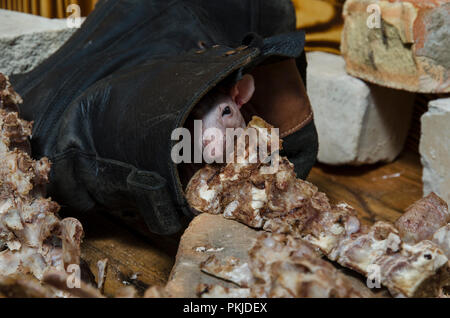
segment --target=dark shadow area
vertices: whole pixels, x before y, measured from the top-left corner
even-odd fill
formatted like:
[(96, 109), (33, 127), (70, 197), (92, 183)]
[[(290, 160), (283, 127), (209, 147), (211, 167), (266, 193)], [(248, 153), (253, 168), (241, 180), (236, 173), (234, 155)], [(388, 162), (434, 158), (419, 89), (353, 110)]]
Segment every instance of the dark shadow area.
[[(67, 209), (63, 209), (60, 213), (61, 217), (76, 217), (83, 225), (85, 234), (85, 238), (91, 239), (102, 238), (113, 238), (125, 242), (129, 242), (138, 247), (152, 247), (164, 253), (173, 258), (176, 256), (178, 246), (183, 230), (176, 234), (168, 236), (162, 236), (154, 234), (147, 230), (145, 222), (137, 213), (129, 212), (117, 212), (113, 214), (105, 210), (99, 209), (84, 213), (74, 212)], [(126, 217), (127, 213), (134, 217)], [(121, 218), (122, 215), (126, 216)]]

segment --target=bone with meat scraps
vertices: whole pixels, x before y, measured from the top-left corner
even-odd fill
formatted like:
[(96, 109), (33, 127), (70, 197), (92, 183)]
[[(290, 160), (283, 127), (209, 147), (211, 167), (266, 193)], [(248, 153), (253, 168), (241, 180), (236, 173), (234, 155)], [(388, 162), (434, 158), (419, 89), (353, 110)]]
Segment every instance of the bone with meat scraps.
[(49, 269), (57, 269), (63, 271), (71, 264), (79, 265), (80, 251), (80, 245), (83, 233), (82, 227), (78, 220), (70, 218), (61, 221), (58, 215), (59, 205), (51, 200), (45, 198), (45, 185), (48, 181), (48, 176), (50, 169), (50, 162), (46, 157), (36, 161), (32, 159), (29, 152), (29, 140), (32, 124), (19, 118), (17, 111), (22, 101), (20, 97), (13, 89), (7, 77), (0, 74), (0, 200), (0, 275), (24, 274), (30, 273), (40, 280)]
[(259, 298), (274, 297), (278, 298), (297, 297), (325, 298), (336, 297), (370, 297), (374, 295), (364, 286), (359, 286), (328, 262), (322, 259), (310, 244), (301, 240), (288, 235), (264, 233), (259, 235), (255, 244), (249, 252), (249, 262), (242, 262), (232, 257), (221, 261), (214, 256), (207, 259), (201, 266), (202, 271), (222, 279), (235, 283), (240, 288), (227, 288), (216, 286), (199, 285), (199, 293), (200, 297), (255, 297)]
[(424, 240), (431, 240), (433, 236), (440, 228), (446, 226), (450, 221), (450, 215), (447, 203), (434, 193), (432, 193), (424, 198), (416, 202), (405, 210), (405, 213), (396, 221), (395, 225), (398, 230), (403, 241), (409, 243), (417, 243)]
[(396, 221), (395, 226), (399, 230), (400, 236), (404, 242), (413, 243), (417, 243), (423, 240), (430, 240), (437, 244), (450, 260), (450, 215), (447, 203), (440, 198), (434, 193), (431, 194), (411, 205), (400, 218)]
[[(267, 174), (267, 164), (259, 162), (255, 163), (230, 163), (224, 166), (208, 166), (198, 171), (191, 180), (186, 190), (186, 197), (191, 207), (201, 212), (221, 214), (226, 218), (236, 220), (254, 228), (263, 229), (269, 232), (287, 234), (304, 239), (317, 248), (331, 260), (368, 276), (376, 275), (381, 283), (395, 296), (403, 297), (424, 296), (438, 296), (441, 282), (450, 275), (448, 271), (448, 259), (435, 243), (428, 241), (422, 241), (416, 244), (409, 244), (401, 240), (398, 230), (392, 225), (384, 222), (378, 222), (369, 228), (362, 225), (358, 219), (355, 210), (346, 204), (332, 205), (325, 194), (319, 192), (315, 186), (308, 182), (296, 178), (293, 165), (282, 156), (279, 160), (279, 166), (276, 172)], [(249, 124), (248, 128), (256, 128), (261, 135), (265, 132), (261, 128), (268, 125), (260, 118), (254, 118)], [(247, 143), (246, 156), (253, 152)], [(271, 144), (267, 150), (271, 153)]]
[[(402, 240), (411, 244), (418, 243), (423, 240), (431, 240), (443, 251), (446, 257), (450, 259), (450, 223), (450, 215), (447, 203), (434, 193), (432, 193), (408, 207), (403, 215), (395, 223), (396, 227), (399, 231)], [(450, 285), (450, 277), (447, 281), (446, 285)]]

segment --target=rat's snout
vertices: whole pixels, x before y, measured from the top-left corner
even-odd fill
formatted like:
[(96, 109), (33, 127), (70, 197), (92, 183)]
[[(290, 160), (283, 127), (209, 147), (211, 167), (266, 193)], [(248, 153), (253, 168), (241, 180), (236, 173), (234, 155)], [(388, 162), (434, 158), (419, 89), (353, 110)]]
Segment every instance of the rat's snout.
[(203, 143), (203, 148), (207, 147), (212, 141), (211, 139), (210, 139), (205, 140), (204, 138)]
[(203, 150), (203, 154), (204, 158), (207, 163), (217, 162), (221, 162), (224, 152), (224, 132), (217, 128), (210, 128), (206, 129), (202, 139)]

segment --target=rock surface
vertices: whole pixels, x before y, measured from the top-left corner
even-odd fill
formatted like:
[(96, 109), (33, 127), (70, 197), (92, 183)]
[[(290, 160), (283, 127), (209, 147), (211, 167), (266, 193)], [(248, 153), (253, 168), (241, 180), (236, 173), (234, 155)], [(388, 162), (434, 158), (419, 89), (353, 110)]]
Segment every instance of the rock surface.
[(75, 31), (76, 29), (67, 28), (66, 19), (49, 19), (37, 16), (11, 11), (0, 9), (0, 72), (6, 75), (26, 73), (34, 68), (47, 58), (62, 46)]
[(197, 297), (197, 287), (201, 284), (210, 284), (212, 285), (221, 284), (225, 287), (236, 287), (231, 283), (225, 283), (221, 280), (200, 271), (200, 264), (208, 259), (211, 255), (215, 255), (219, 258), (226, 258), (230, 256), (234, 256), (244, 261), (248, 261), (248, 252), (255, 242), (257, 237), (258, 231), (253, 230), (246, 226), (237, 222), (225, 219), (221, 216), (202, 214), (194, 219), (190, 224), (181, 239), (176, 259), (176, 262), (173, 268), (165, 291), (172, 297)]
[(402, 150), (409, 130), (413, 107), (414, 94), (408, 92), (386, 88), (364, 82), (347, 74), (345, 70), (345, 63), (342, 57), (331, 54), (319, 52), (307, 53), (308, 63), (308, 92), (314, 112), (315, 120), (319, 137), (319, 151), (318, 160), (323, 163), (335, 165), (349, 164), (356, 165), (393, 161)]
[(432, 101), (429, 104), (429, 111), (422, 116), (422, 135), (420, 145), (421, 160), (423, 168), (424, 195), (434, 192), (441, 196), (450, 205), (450, 98), (445, 98)]
[[(450, 2), (446, 0), (432, 0), (428, 1), (412, 0), (392, 0), (388, 1), (370, 0), (348, 0), (345, 4), (343, 13), (345, 22), (342, 38), (341, 51), (347, 63), (346, 69), (350, 74), (380, 85), (409, 91), (427, 93), (437, 93), (450, 92), (450, 27)], [(368, 10), (369, 5), (377, 4), (375, 11)], [(382, 15), (377, 26), (377, 11)]]

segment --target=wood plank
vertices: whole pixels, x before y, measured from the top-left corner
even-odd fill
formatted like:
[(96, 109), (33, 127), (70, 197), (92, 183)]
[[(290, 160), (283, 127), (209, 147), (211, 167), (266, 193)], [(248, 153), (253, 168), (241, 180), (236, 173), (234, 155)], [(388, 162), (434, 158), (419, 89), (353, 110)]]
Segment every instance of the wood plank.
[(383, 220), (394, 222), (403, 212), (407, 207), (422, 197), (421, 165), (419, 156), (411, 151), (407, 151), (400, 156), (395, 162), (387, 164), (381, 164), (372, 166), (352, 167), (332, 167), (319, 164), (313, 169), (308, 180), (318, 186), (320, 190), (326, 193), (334, 203), (342, 202), (346, 202), (353, 206), (361, 216), (364, 221), (369, 224), (379, 220)]
[(156, 285), (164, 285), (168, 278), (174, 262), (175, 254), (171, 249), (164, 248), (149, 239), (144, 238), (130, 231), (121, 224), (99, 212), (81, 216), (77, 216), (82, 223), (85, 231), (85, 238), (82, 244), (82, 258), (88, 263), (89, 267), (98, 280), (97, 273), (97, 262), (108, 257), (108, 266), (104, 289), (105, 295), (110, 296), (115, 295), (119, 289), (128, 285), (133, 285), (141, 295), (149, 286)]

